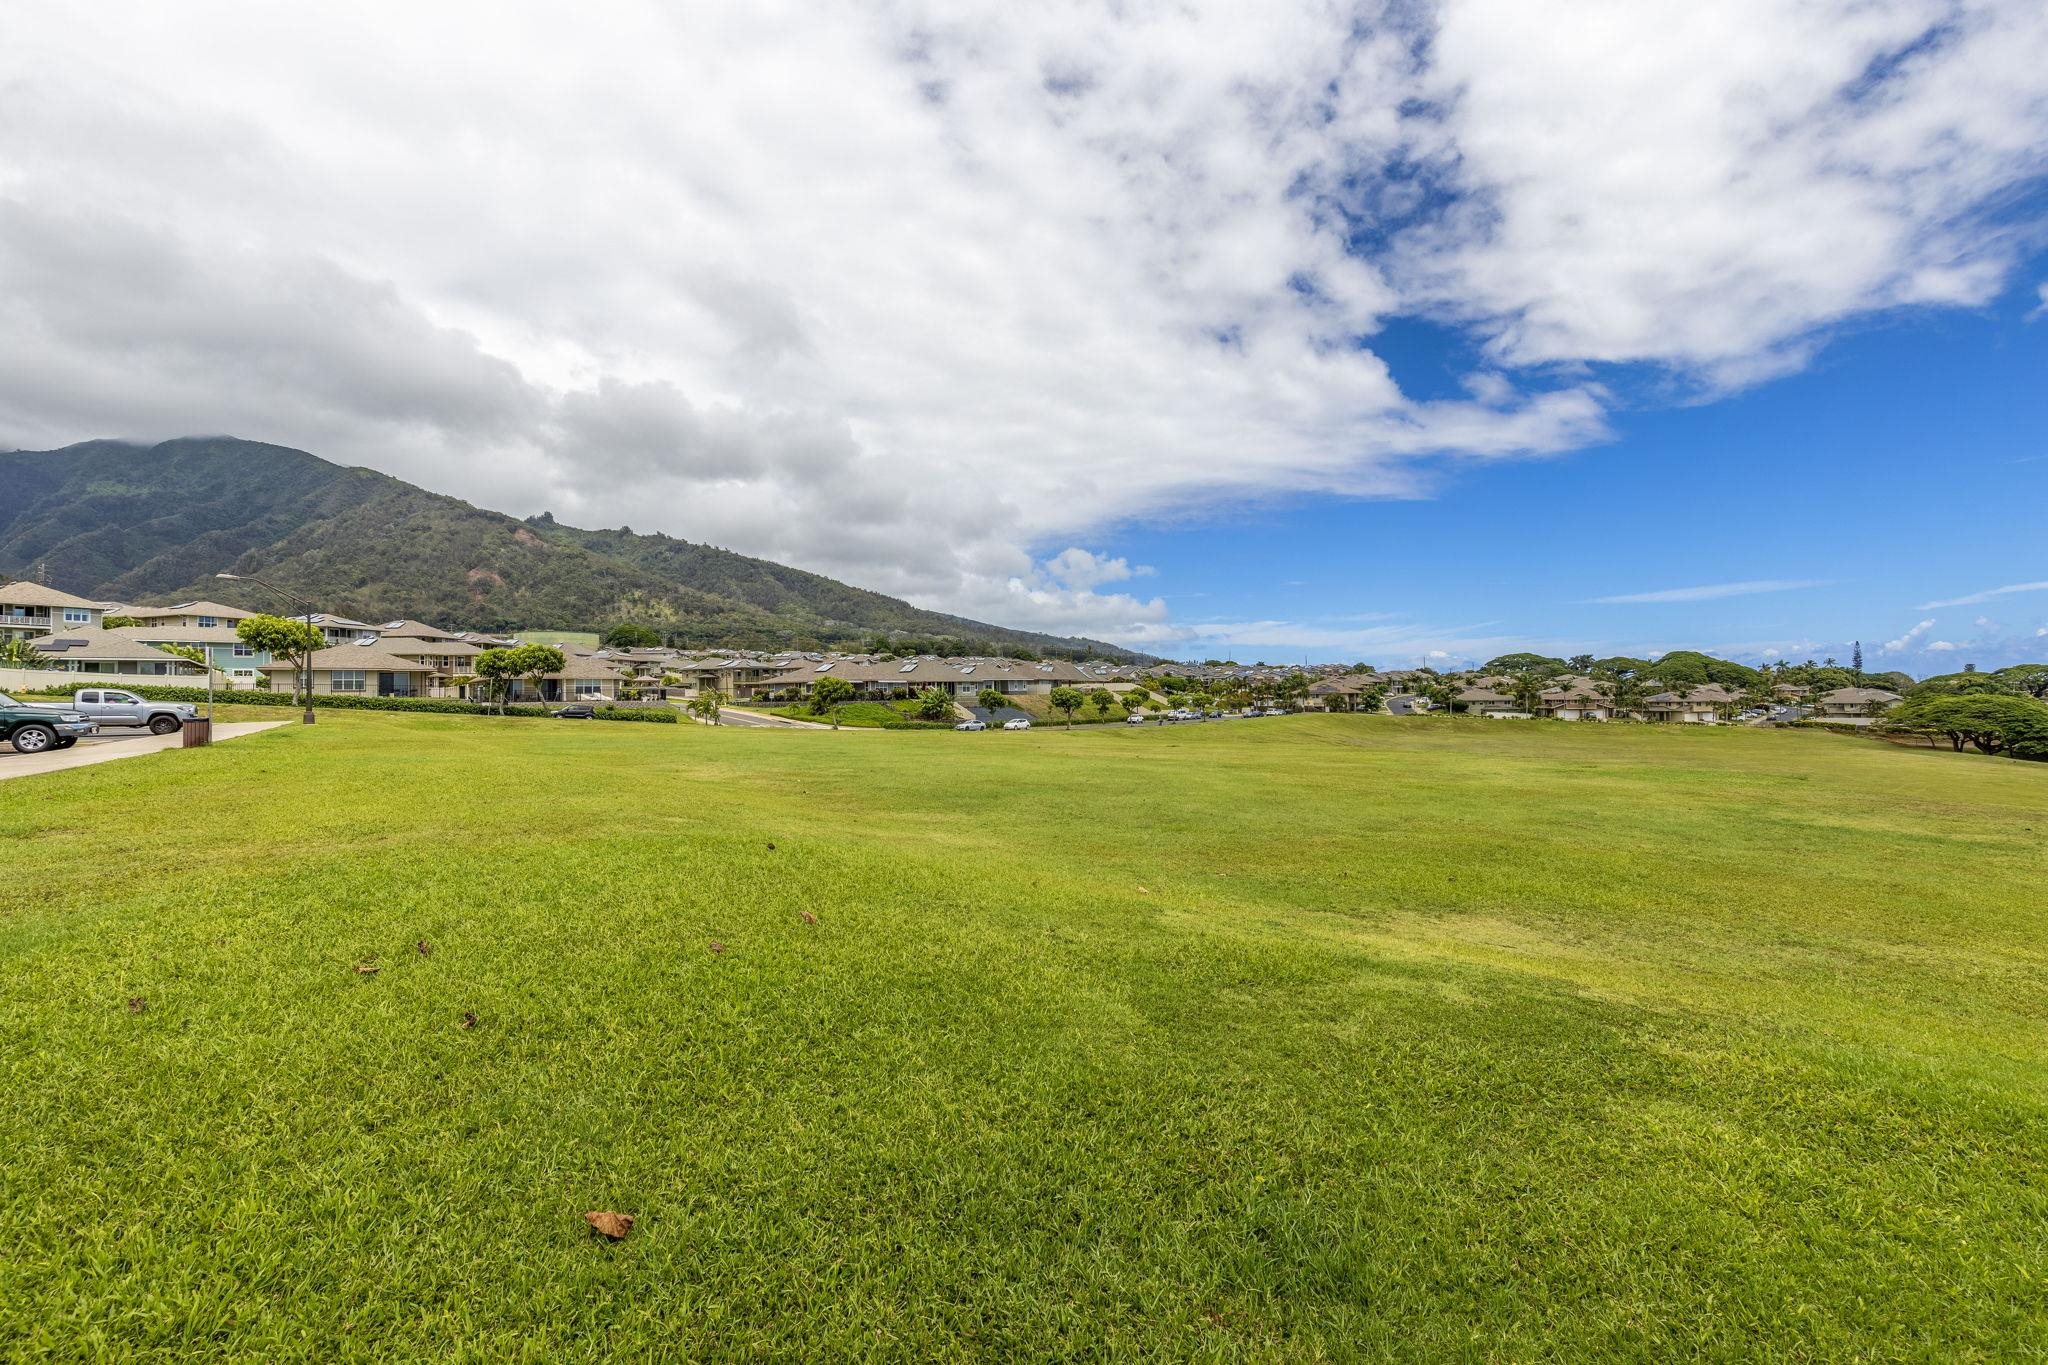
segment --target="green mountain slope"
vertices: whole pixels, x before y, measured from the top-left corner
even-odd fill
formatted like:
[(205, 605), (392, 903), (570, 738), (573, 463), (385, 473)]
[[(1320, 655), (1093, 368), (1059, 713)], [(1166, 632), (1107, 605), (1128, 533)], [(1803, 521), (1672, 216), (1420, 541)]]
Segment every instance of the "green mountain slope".
[(407, 616), (470, 629), (598, 629), (623, 619), (640, 620), (690, 642), (758, 646), (847, 644), (880, 635), (949, 636), (975, 646), (1126, 656), (1129, 652), (1094, 641), (1024, 632), (925, 610), (821, 576), (703, 545), (621, 530), (585, 531), (538, 518), (525, 522), (364, 469), (342, 467), (299, 450), (230, 438), (187, 438), (150, 446), (98, 440), (55, 451), (0, 453), (0, 577), (41, 573), (54, 586), (96, 598), (153, 603), (202, 596), (256, 605), (255, 591), (216, 581), (220, 570), (257, 574), (330, 610), (372, 621)]

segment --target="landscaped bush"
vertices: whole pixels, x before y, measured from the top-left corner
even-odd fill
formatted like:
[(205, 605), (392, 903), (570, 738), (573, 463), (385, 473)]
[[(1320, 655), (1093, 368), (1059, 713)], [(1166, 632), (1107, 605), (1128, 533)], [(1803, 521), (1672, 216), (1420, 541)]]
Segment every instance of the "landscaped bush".
[(675, 709), (664, 705), (656, 707), (634, 707), (602, 706), (595, 708), (594, 714), (597, 719), (605, 720), (670, 724), (679, 723), (679, 714)]

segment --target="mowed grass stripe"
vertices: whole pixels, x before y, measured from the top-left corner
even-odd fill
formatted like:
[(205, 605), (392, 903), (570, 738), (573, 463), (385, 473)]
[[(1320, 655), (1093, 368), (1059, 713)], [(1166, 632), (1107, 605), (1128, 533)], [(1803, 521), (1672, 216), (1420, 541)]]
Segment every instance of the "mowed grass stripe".
[[(18, 873), (1, 893), (0, 1338), (13, 1355), (540, 1359), (660, 1355), (1316, 1358), (2005, 1357), (2043, 1350), (2043, 841), (2048, 771), (1801, 735), (1335, 717), (1140, 731), (856, 735), (506, 722), (362, 714), (208, 750), (109, 764), (0, 788), (0, 822)], [(593, 1242), (579, 1215), (598, 1207), (640, 1216), (626, 1242)]]

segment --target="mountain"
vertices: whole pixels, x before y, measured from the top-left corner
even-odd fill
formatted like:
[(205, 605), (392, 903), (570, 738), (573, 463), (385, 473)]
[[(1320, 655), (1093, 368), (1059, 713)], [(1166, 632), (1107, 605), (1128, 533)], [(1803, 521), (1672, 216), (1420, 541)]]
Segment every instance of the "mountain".
[(53, 451), (0, 453), (0, 577), (43, 576), (52, 586), (98, 599), (145, 603), (207, 598), (259, 605), (261, 589), (228, 586), (213, 577), (220, 570), (256, 575), (327, 610), (371, 621), (413, 617), (456, 628), (598, 630), (622, 620), (641, 621), (685, 643), (756, 647), (841, 645), (874, 638), (952, 639), (968, 650), (1028, 649), (1067, 656), (1140, 657), (1104, 642), (1021, 631), (936, 612), (808, 572), (667, 536), (568, 527), (543, 514), (523, 521), (370, 470), (339, 466), (302, 451), (232, 437), (176, 439), (152, 446), (97, 440)]

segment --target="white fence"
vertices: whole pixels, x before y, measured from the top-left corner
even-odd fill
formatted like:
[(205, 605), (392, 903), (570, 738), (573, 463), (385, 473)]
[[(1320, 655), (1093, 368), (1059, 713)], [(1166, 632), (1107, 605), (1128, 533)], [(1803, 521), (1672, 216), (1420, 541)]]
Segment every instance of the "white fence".
[[(70, 683), (87, 676), (62, 670), (30, 670), (0, 667), (0, 691), (27, 691), (65, 687)], [(117, 681), (110, 681), (108, 685), (119, 685)]]

